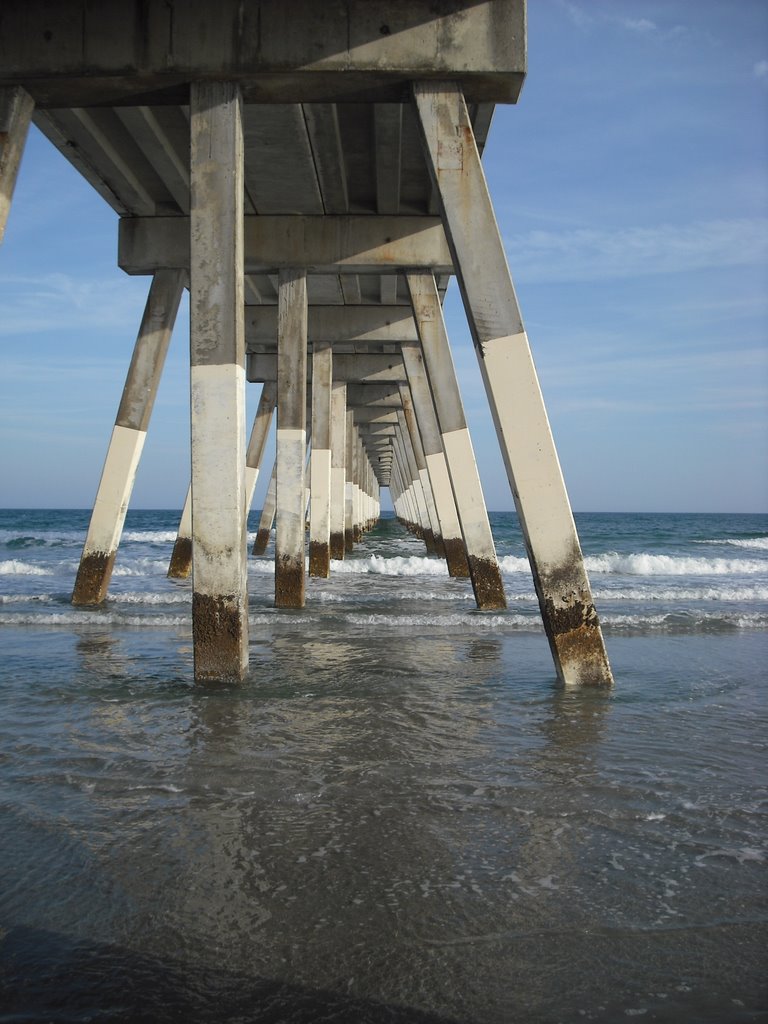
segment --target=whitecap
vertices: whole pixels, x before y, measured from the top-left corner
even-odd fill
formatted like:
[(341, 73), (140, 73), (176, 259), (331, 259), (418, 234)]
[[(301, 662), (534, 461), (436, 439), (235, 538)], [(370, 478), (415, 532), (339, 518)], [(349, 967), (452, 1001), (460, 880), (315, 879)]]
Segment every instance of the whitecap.
[(15, 559), (0, 562), (0, 574), (7, 575), (54, 575), (53, 571)]
[(764, 573), (767, 569), (765, 561), (716, 558), (712, 559), (654, 554), (644, 552), (623, 554), (614, 551), (587, 557), (585, 563), (588, 570), (594, 573), (639, 575), (643, 576), (674, 575), (696, 576), (701, 575), (744, 575)]

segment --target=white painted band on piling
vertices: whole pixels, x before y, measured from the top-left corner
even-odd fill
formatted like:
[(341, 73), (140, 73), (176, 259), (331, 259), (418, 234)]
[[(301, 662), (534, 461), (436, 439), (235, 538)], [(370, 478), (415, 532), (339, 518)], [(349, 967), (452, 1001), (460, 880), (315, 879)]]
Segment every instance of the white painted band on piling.
[(306, 430), (293, 428), (277, 428), (278, 469), (276, 501), (277, 505), (276, 550), (277, 556), (299, 557), (303, 559), (305, 532), (305, 490)]
[[(194, 592), (217, 597), (245, 593), (246, 557), (243, 511), (245, 507), (244, 471), (245, 435), (244, 406), (244, 369), (235, 363), (204, 365), (196, 364), (191, 367), (191, 406), (197, 434), (205, 436), (205, 443), (192, 446), (192, 472), (194, 499), (193, 512)], [(228, 514), (232, 510), (241, 510), (241, 514)]]
[(114, 425), (100, 481), (83, 553), (84, 556), (97, 552), (111, 553), (116, 550), (122, 531), (129, 499), (146, 437), (146, 431)]
[(495, 416), (497, 428), (503, 437), (502, 452), (508, 462), (507, 469), (524, 511), (526, 529), (541, 568), (552, 567), (572, 562), (574, 544), (578, 543), (569, 502), (526, 334), (520, 333), (482, 342), (483, 368), (500, 394), (514, 393), (514, 402), (496, 402)]
[[(443, 434), (443, 442), (454, 487), (455, 502), (460, 508), (467, 550), (474, 557), (497, 561), (492, 541), (489, 521), (483, 498), (470, 437), (468, 429), (465, 427)], [(473, 482), (473, 486), (462, 487), (461, 480)]]

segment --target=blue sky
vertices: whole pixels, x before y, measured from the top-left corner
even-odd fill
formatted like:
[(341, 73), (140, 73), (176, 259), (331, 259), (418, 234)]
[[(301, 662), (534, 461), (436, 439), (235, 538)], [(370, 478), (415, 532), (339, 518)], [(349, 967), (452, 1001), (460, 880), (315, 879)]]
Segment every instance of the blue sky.
[[(768, 511), (768, 5), (762, 0), (533, 0), (529, 5), (529, 72), (518, 106), (497, 108), (485, 165), (574, 510), (580, 511)], [(0, 506), (88, 507), (93, 498), (149, 283), (116, 269), (116, 216), (38, 132), (31, 130), (0, 258)], [(189, 475), (187, 311), (178, 320), (134, 492), (135, 507), (179, 507)], [(513, 507), (464, 317), (454, 289), (445, 306), (488, 508)], [(251, 387), (248, 415), (255, 411), (259, 388)], [(262, 478), (254, 503), (259, 506), (266, 481)]]

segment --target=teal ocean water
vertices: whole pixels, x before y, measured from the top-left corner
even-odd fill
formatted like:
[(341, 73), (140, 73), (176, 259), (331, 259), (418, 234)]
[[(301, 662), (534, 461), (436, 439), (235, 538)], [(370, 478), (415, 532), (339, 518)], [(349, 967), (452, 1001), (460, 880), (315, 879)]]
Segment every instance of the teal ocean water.
[(747, 515), (580, 515), (577, 522), (617, 684), (614, 692), (565, 692), (556, 683), (515, 516), (491, 515), (509, 604), (505, 614), (476, 612), (469, 583), (449, 579), (444, 566), (389, 517), (324, 581), (308, 580), (306, 608), (300, 612), (273, 609), (273, 552), (249, 561), (251, 670), (243, 687), (209, 690), (192, 686), (191, 583), (165, 578), (178, 512), (129, 512), (108, 601), (98, 610), (74, 609), (69, 601), (88, 518), (82, 511), (0, 510), (0, 1022), (40, 1021), (427, 1022), (474, 1024), (574, 1021), (752, 1022), (766, 1019), (768, 747), (768, 516)]

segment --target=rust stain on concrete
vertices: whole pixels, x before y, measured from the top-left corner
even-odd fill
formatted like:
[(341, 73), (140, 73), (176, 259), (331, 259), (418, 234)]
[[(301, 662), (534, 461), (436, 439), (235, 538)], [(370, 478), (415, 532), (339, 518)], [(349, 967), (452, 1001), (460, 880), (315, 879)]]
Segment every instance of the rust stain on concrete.
[(314, 541), (310, 541), (309, 548), (309, 573), (310, 577), (327, 578), (330, 576), (330, 561), (331, 555), (329, 545), (323, 542)]
[(337, 560), (343, 560), (345, 553), (345, 538), (343, 533), (339, 532), (332, 532), (330, 539), (330, 558)]

